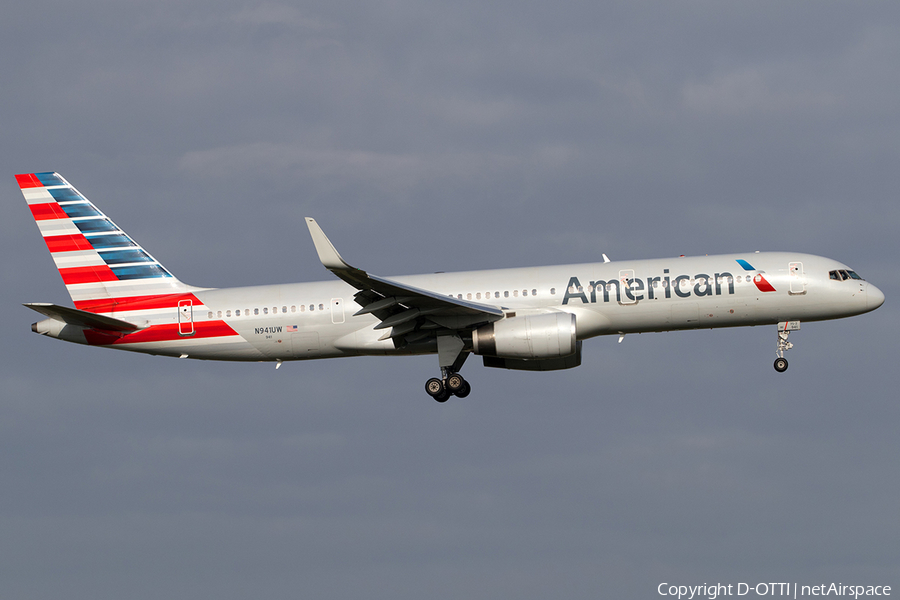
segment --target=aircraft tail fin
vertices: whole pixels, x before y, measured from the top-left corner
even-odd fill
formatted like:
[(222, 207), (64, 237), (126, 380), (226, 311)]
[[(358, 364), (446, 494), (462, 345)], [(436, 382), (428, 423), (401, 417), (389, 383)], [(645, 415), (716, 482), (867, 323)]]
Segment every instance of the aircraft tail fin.
[(183, 284), (58, 173), (48, 172), (16, 175), (19, 185), (76, 308), (93, 312), (111, 312), (120, 301), (137, 302), (163, 295), (182, 294), (195, 289)]

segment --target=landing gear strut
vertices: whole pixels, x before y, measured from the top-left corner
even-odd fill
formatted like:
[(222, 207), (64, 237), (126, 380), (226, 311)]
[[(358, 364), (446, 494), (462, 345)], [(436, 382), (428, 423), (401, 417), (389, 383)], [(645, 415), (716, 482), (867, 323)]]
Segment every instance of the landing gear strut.
[(464, 343), (458, 335), (447, 335), (445, 336), (438, 336), (437, 340), (439, 361), (442, 374), (441, 378), (432, 378), (427, 381), (425, 387), (427, 393), (438, 402), (446, 402), (452, 394), (462, 399), (471, 393), (471, 386), (458, 372), (469, 353), (464, 350)]
[(784, 353), (793, 347), (793, 344), (788, 341), (788, 337), (791, 331), (796, 331), (800, 329), (800, 321), (788, 321), (786, 322), (780, 322), (778, 326), (776, 348), (776, 353), (777, 357), (774, 363), (775, 370), (780, 373), (786, 371), (788, 367), (788, 362), (784, 357)]

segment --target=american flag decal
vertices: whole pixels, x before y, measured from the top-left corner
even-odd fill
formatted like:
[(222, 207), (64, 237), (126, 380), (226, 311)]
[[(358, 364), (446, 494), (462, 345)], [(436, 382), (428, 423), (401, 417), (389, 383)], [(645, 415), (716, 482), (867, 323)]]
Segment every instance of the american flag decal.
[(289, 325), (287, 326), (286, 327), (286, 332), (296, 332), (298, 331), (298, 327), (295, 325)]

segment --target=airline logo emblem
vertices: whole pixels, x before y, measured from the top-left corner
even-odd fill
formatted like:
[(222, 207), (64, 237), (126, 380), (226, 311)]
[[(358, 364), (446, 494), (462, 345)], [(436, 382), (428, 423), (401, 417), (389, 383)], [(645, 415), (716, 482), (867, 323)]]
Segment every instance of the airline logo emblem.
[[(176, 278), (92, 203), (56, 172), (42, 172), (16, 175), (17, 182), (77, 310), (108, 315), (131, 322), (149, 323), (138, 331), (126, 333), (94, 329), (85, 329), (85, 339), (92, 345), (168, 342), (189, 336), (195, 340), (205, 338), (238, 337), (237, 333), (222, 320), (193, 321), (190, 311), (208, 310), (190, 288)], [(170, 323), (173, 316), (180, 314), (181, 321)], [(175, 312), (185, 306), (193, 307), (184, 313)]]
[(753, 276), (752, 281), (761, 292), (773, 292), (777, 291), (767, 280), (763, 275), (764, 271), (758, 271), (744, 259), (736, 259), (736, 262), (746, 271), (757, 271), (755, 275)]

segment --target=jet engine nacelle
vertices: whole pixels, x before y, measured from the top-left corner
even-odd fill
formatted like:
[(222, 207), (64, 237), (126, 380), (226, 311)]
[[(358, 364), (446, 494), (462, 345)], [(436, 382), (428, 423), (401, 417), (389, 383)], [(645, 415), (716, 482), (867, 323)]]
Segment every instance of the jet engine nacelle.
[(508, 318), (488, 324), (473, 331), (473, 350), (475, 354), (494, 357), (524, 359), (545, 359), (572, 356), (577, 350), (576, 329), (576, 318), (574, 314), (559, 312), (550, 314), (532, 315)]

